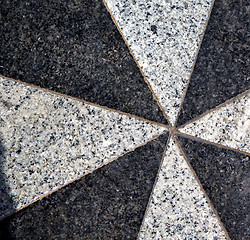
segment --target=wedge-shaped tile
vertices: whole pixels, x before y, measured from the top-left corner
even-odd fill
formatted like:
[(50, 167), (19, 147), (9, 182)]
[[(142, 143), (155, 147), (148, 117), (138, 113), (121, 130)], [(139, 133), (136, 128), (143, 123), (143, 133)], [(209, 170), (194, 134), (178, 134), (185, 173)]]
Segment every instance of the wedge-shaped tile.
[(172, 124), (175, 122), (176, 117), (186, 85), (191, 73), (191, 71), (202, 35), (204, 30), (207, 18), (212, 4), (212, 0), (199, 0), (185, 1), (179, 0), (169, 1), (161, 0), (147, 1), (141, 0), (137, 1), (115, 0), (105, 0), (133, 53), (149, 82), (153, 90), (158, 97), (159, 101)]
[(0, 78), (0, 125), (1, 147), (1, 160), (0, 164), (2, 181), (1, 188), (0, 201), (3, 205), (1, 208), (1, 216), (14, 209), (9, 209), (8, 204), (8, 198), (13, 202), (12, 206), (19, 208), (29, 203), (38, 198), (42, 195), (67, 183), (127, 152), (160, 134), (165, 130), (163, 127), (139, 120), (131, 117), (107, 110), (65, 97), (42, 91), (4, 78)]
[(237, 99), (205, 115), (201, 118), (179, 129), (179, 131), (188, 134), (210, 141), (243, 151), (250, 153), (250, 92), (249, 92)]
[(0, 29), (0, 74), (19, 80), (87, 101), (142, 117), (157, 122), (166, 123), (166, 120), (143, 77), (131, 54), (102, 0), (51, 1), (18, 0), (20, 1), (1, 1), (0, 15), (1, 20)]
[(138, 234), (140, 227), (159, 167), (166, 144), (168, 134), (164, 134), (159, 137), (140, 147), (131, 152), (120, 157), (114, 161), (79, 179), (23, 209), (0, 222), (0, 239), (82, 239), (86, 240), (105, 239), (131, 239), (135, 240)]
[(239, 152), (215, 146), (210, 144), (193, 141), (185, 138), (179, 137), (183, 149), (192, 167), (195, 171), (204, 189), (218, 213), (232, 240), (245, 239), (249, 239), (250, 235), (249, 228), (249, 213), (250, 209), (249, 186), (249, 178), (250, 156)]
[(187, 91), (178, 120), (178, 127), (211, 109), (216, 107), (228, 100), (250, 89), (249, 72), (249, 62), (250, 56), (249, 45), (250, 41), (249, 34), (249, 0), (215, 0), (215, 1), (202, 43)]
[(141, 230), (139, 237), (139, 239), (177, 239), (227, 239), (225, 234), (205, 196), (193, 173), (189, 167), (183, 155), (180, 151), (173, 138), (169, 142), (166, 153), (153, 193)]

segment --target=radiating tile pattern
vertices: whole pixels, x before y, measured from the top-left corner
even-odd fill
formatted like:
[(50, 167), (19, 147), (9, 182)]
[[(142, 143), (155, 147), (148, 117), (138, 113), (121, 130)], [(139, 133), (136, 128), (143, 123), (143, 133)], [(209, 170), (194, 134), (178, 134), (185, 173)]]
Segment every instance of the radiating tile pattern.
[(183, 106), (178, 122), (179, 126), (205, 112), (249, 89), (250, 89), (249, 70), (250, 66), (249, 62), (250, 56), (249, 46), (250, 42), (249, 28), (250, 22), (250, 2), (247, 0), (215, 0), (215, 1), (205, 34), (194, 70), (190, 82)]
[(206, 140), (224, 145), (233, 148), (248, 152), (250, 153), (250, 91), (247, 94), (211, 112), (199, 119), (187, 125), (183, 128), (179, 129), (181, 132), (195, 136)]
[[(19, 80), (12, 80), (0, 77), (0, 239), (177, 239), (227, 239), (227, 231), (232, 239), (249, 239), (249, 234), (247, 214), (249, 210), (249, 166), (250, 112), (249, 80), (247, 76), (249, 61), (249, 35), (247, 30), (249, 23), (249, 3), (245, 0), (216, 0), (199, 55), (198, 50), (214, 0), (157, 0), (153, 1), (97, 0), (36, 1), (30, 0), (0, 1), (0, 74)], [(200, 143), (185, 138), (189, 136), (199, 138)], [(168, 128), (165, 113), (173, 126)], [(168, 131), (173, 135), (167, 145)], [(197, 62), (191, 75), (197, 53)], [(217, 216), (211, 202), (218, 212)], [(127, 47), (122, 35), (127, 41)], [(178, 116), (177, 129), (175, 125)], [(187, 93), (184, 99), (185, 88)]]
[(197, 0), (187, 1), (177, 0), (171, 1), (159, 0), (147, 1), (105, 0), (119, 26), (139, 64), (158, 98), (171, 123), (174, 123), (187, 82), (189, 78), (198, 47), (204, 30), (209, 11), (212, 4), (212, 0)]
[(72, 183), (24, 209), (3, 221), (0, 225), (0, 239), (28, 239), (47, 239), (136, 239), (154, 182), (163, 154), (166, 144), (167, 138), (166, 134), (125, 155), (97, 170)]
[[(0, 78), (0, 135), (2, 139), (1, 166), (3, 177), (5, 180), (5, 185), (10, 188), (11, 197), (15, 204), (15, 208), (19, 208), (51, 190), (61, 186), (66, 183), (92, 170), (158, 135), (162, 133), (165, 129), (156, 125), (90, 105), (61, 96), (56, 95), (46, 92), (6, 79)], [(1, 201), (1, 215), (11, 210), (5, 207), (8, 202), (3, 201), (5, 194), (0, 194)]]
[(249, 221), (250, 204), (249, 183), (250, 156), (234, 151), (217, 147), (207, 144), (193, 141), (180, 137), (179, 139), (190, 163), (197, 174), (205, 190), (217, 211), (229, 234), (232, 240), (242, 239), (246, 240), (250, 238)]
[(2, 0), (0, 4), (0, 74), (56, 91), (118, 110), (137, 115), (147, 119), (163, 123), (167, 123), (160, 109), (133, 58), (106, 8), (101, 0), (85, 0), (63, 1), (59, 0), (39, 1), (30, 0), (10, 1)]
[(227, 238), (215, 215), (207, 201), (201, 188), (185, 160), (173, 138), (170, 139), (165, 156), (153, 193), (144, 221), (139, 238), (140, 239), (201, 239), (227, 239)]

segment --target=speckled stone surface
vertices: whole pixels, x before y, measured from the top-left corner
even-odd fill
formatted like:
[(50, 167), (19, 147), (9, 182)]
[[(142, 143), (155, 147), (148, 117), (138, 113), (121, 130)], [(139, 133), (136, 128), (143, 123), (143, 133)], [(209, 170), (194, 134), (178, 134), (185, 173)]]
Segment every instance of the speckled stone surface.
[(169, 239), (173, 240), (186, 239), (227, 239), (227, 238), (210, 206), (207, 201), (196, 179), (187, 164), (183, 156), (173, 138), (171, 138), (167, 148), (166, 154), (155, 186), (148, 210), (145, 217), (139, 237), (139, 239)]
[(172, 1), (160, 0), (147, 1), (141, 0), (136, 1), (116, 0), (105, 0), (119, 26), (139, 64), (147, 78), (152, 88), (156, 94), (171, 123), (174, 123), (187, 82), (190, 76), (192, 67), (205, 26), (209, 11), (212, 4), (212, 0), (194, 0), (190, 1), (176, 0)]
[[(168, 240), (195, 239), (212, 240), (227, 239), (227, 234), (213, 208), (190, 164), (194, 168), (226, 227), (232, 240), (248, 239), (249, 186), (247, 172), (249, 168), (250, 110), (250, 98), (245, 90), (249, 88), (247, 77), (249, 61), (249, 36), (248, 32), (250, 4), (245, 0), (216, 0), (212, 14), (193, 74), (191, 73), (212, 4), (215, 0), (133, 0), (129, 1), (121, 0), (53, 0), (44, 1), (24, 0), (16, 1), (0, 0), (0, 74), (45, 88), (32, 87), (17, 81), (0, 78), (0, 239), (41, 239), (113, 239)], [(179, 137), (188, 157), (184, 154), (175, 137)], [(186, 132), (193, 139), (199, 138), (199, 143), (187, 140)], [(191, 82), (185, 99), (184, 91), (191, 76)], [(173, 138), (166, 144), (168, 130)], [(180, 113), (178, 124), (174, 125), (179, 109)], [(167, 126), (166, 112), (172, 127)], [(140, 66), (145, 75), (145, 80), (140, 72)], [(179, 104), (185, 100), (182, 111)], [(93, 103), (109, 107), (110, 109), (98, 106)], [(122, 34), (131, 48), (127, 47)], [(211, 108), (213, 112), (204, 112)]]
[(249, 93), (237, 99), (232, 102), (225, 105), (205, 115), (201, 118), (187, 125), (183, 128), (180, 128), (179, 131), (188, 134), (207, 140), (213, 142), (221, 144), (226, 146), (250, 153), (250, 91)]
[(196, 142), (185, 138), (179, 137), (183, 149), (187, 156), (190, 163), (197, 174), (207, 194), (218, 213), (228, 232), (232, 240), (238, 240), (240, 239), (245, 240), (250, 239), (249, 219), (250, 205), (249, 180), (250, 156), (230, 150), (216, 147), (208, 144)]
[(151, 120), (163, 123), (167, 123), (160, 109), (133, 58), (106, 8), (101, 0), (81, 0), (65, 1), (59, 0), (37, 1), (31, 0), (9, 1), (1, 0), (0, 5), (0, 74), (23, 81), (79, 98), (101, 105), (133, 114)]
[(0, 239), (61, 239), (136, 239), (143, 217), (154, 182), (166, 145), (167, 137), (167, 133), (128, 154), (121, 157), (109, 164), (93, 172), (57, 191), (6, 219), (0, 223)]
[[(14, 208), (19, 208), (29, 203), (44, 194), (94, 169), (162, 133), (165, 129), (162, 127), (117, 113), (93, 106), (71, 99), (46, 92), (6, 79), (0, 78), (0, 120), (1, 154), (1, 170), (3, 175), (4, 183), (0, 185), (1, 192), (6, 192), (5, 187), (10, 188), (9, 194), (14, 202)], [(8, 209), (8, 200), (4, 201), (6, 194), (0, 193), (1, 216), (14, 209)]]
[(202, 44), (190, 82), (181, 113), (178, 122), (179, 126), (210, 109), (215, 107), (229, 99), (234, 97), (250, 88), (249, 72), (250, 66), (250, 53), (249, 49), (250, 39), (249, 30), (250, 20), (250, 2), (247, 0), (216, 0), (208, 24)]

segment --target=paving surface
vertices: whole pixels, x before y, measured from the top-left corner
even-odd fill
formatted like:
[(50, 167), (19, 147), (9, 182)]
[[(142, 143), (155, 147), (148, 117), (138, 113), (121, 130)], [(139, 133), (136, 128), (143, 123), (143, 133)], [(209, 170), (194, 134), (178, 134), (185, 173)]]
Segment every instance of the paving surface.
[(178, 0), (130, 1), (120, 0), (22, 1), (0, 1), (0, 201), (0, 239), (203, 239), (250, 239), (248, 212), (249, 208), (250, 109), (249, 52), (249, 35), (250, 3), (245, 0), (200, 0), (182, 1)]

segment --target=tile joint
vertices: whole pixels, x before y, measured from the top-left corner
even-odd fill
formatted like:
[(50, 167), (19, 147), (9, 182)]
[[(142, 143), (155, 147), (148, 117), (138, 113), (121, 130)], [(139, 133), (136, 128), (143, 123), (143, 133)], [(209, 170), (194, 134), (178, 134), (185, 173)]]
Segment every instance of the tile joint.
[(113, 15), (111, 10), (109, 8), (105, 0), (102, 0), (113, 21), (122, 37), (130, 52), (133, 58), (141, 73), (145, 81), (153, 95), (153, 97), (156, 101), (161, 110), (169, 125), (170, 126), (172, 125), (167, 116), (167, 115), (164, 110), (158, 99), (157, 95), (154, 91), (147, 79), (137, 60), (132, 51), (128, 43), (116, 21)]
[(173, 136), (175, 142), (178, 147), (180, 151), (183, 156), (183, 157), (189, 168), (192, 172), (196, 180), (200, 187), (200, 188), (204, 195), (207, 201), (216, 217), (221, 227), (225, 234), (228, 239), (229, 240), (231, 240), (229, 235), (225, 227), (220, 218), (218, 213), (212, 203), (210, 199), (206, 193), (195, 171), (192, 167), (182, 147), (181, 146), (180, 142), (178, 140), (176, 135)]
[(216, 111), (225, 106), (232, 103), (232, 102), (236, 101), (241, 98), (243, 98), (243, 97), (248, 95), (249, 93), (250, 95), (250, 89), (247, 90), (241, 93), (236, 96), (231, 98), (224, 102), (213, 108), (208, 110), (200, 115), (190, 120), (178, 127), (177, 128), (177, 129), (181, 129), (187, 126), (188, 125), (193, 123), (201, 119), (205, 116)]
[(181, 111), (186, 95), (189, 85), (192, 75), (193, 72), (195, 67), (199, 52), (204, 38), (207, 27), (212, 11), (215, 1), (216, 0), (213, 0), (213, 1), (210, 8), (206, 21), (204, 28), (199, 44), (193, 64), (189, 77), (188, 81), (185, 88), (179, 108), (176, 118), (175, 122), (174, 123), (174, 128), (177, 125), (178, 119), (180, 115)]
[(242, 154), (249, 155), (250, 157), (250, 153), (243, 151), (233, 148), (229, 147), (225, 145), (220, 144), (206, 140), (201, 138), (195, 137), (195, 136), (180, 132), (178, 130), (174, 129), (172, 130), (174, 134), (174, 135), (178, 135), (189, 139), (195, 141), (200, 142), (211, 145), (215, 146), (219, 148), (222, 148), (237, 152), (241, 153)]
[(114, 112), (123, 115), (133, 118), (140, 120), (138, 121), (143, 121), (149, 123), (163, 127), (167, 129), (169, 128), (169, 126), (165, 124), (156, 122), (151, 120), (146, 119), (142, 117), (135, 115), (110, 108), (105, 106), (99, 105), (95, 103), (89, 102), (85, 100), (74, 97), (48, 89), (39, 87), (39, 86), (25, 82), (23, 82), (19, 80), (7, 77), (0, 74), (0, 78), (1, 78), (18, 83), (23, 85), (29, 87), (39, 90), (43, 92), (48, 93), (70, 99), (74, 101), (82, 102), (82, 103), (99, 108), (110, 112)]
[(98, 169), (99, 169), (104, 166), (109, 164), (121, 157), (129, 153), (134, 151), (138, 148), (143, 146), (152, 141), (158, 138), (162, 135), (167, 133), (168, 131), (167, 129), (160, 134), (139, 145), (128, 151), (114, 158), (107, 162), (92, 170), (72, 180), (57, 188), (47, 193), (42, 195), (38, 198), (31, 202), (13, 211), (2, 217), (0, 217), (0, 222), (14, 214), (34, 203), (43, 199), (43, 198), (48, 196), (64, 187), (78, 180), (79, 180), (85, 176), (92, 173)]

